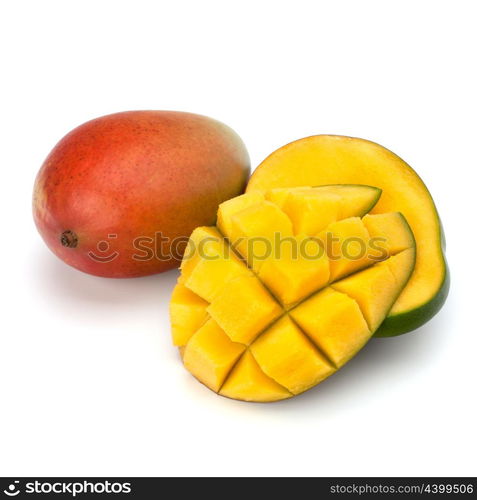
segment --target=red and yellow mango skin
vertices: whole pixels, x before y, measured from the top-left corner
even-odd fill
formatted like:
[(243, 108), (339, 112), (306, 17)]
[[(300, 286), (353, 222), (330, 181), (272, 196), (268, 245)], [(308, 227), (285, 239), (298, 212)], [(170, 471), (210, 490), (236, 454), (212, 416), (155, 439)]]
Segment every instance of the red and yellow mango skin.
[(41, 168), (34, 185), (33, 214), (38, 230), (50, 249), (66, 263), (84, 272), (99, 276), (122, 278), (143, 276), (161, 272), (178, 266), (185, 244), (170, 245), (173, 240), (184, 242), (196, 226), (215, 224), (218, 204), (243, 192), (250, 172), (249, 155), (240, 137), (226, 125), (207, 117), (188, 113), (168, 111), (131, 111), (104, 116), (85, 123), (69, 133), (54, 147)]

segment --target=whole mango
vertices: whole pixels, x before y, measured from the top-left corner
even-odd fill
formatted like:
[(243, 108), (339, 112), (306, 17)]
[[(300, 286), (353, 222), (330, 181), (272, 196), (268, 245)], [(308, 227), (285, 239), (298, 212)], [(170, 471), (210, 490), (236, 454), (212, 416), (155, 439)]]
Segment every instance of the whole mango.
[(33, 213), (36, 226), (49, 248), (66, 263), (82, 271), (98, 276), (122, 278), (143, 276), (161, 272), (178, 266), (188, 237), (196, 226), (215, 224), (218, 204), (243, 192), (250, 172), (250, 159), (241, 138), (226, 125), (207, 117), (190, 113), (167, 111), (128, 111), (104, 116), (85, 123), (67, 134), (48, 155), (36, 178), (33, 200)]

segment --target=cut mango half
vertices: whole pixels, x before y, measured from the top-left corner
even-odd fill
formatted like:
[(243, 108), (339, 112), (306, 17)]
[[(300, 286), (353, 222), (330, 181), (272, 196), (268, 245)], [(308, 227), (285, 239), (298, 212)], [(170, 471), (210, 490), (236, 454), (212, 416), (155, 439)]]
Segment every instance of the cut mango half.
[[(382, 194), (370, 213), (381, 215), (366, 227), (371, 234), (384, 226), (389, 227), (387, 217), (395, 217), (390, 212), (403, 214), (411, 227), (416, 241), (416, 263), (412, 276), (378, 330), (375, 336), (394, 336), (414, 330), (429, 320), (440, 310), (448, 295), (450, 278), (444, 252), (445, 244), (443, 229), (433, 200), (423, 181), (411, 167), (399, 157), (387, 149), (375, 143), (362, 139), (342, 136), (316, 135), (295, 141), (280, 148), (267, 157), (255, 170), (247, 187), (247, 193), (254, 196), (263, 195), (271, 190), (291, 188), (301, 186), (324, 186), (334, 184), (356, 183), (376, 186), (382, 190)], [(404, 249), (406, 234), (401, 235), (404, 239), (398, 240), (400, 236), (396, 234), (394, 243)]]
[(248, 401), (267, 402), (286, 399), (310, 389), (337, 371), (361, 349), (381, 325), (413, 272), (416, 252), (413, 234), (403, 215), (398, 213), (371, 215), (366, 213), (379, 201), (380, 190), (370, 186), (348, 185), (269, 190), (263, 193), (246, 194), (223, 203), (218, 210), (218, 227), (198, 227), (191, 236), (181, 268), (182, 272), (172, 296), (170, 310), (173, 342), (180, 349), (185, 367), (200, 381), (215, 392), (230, 398)]

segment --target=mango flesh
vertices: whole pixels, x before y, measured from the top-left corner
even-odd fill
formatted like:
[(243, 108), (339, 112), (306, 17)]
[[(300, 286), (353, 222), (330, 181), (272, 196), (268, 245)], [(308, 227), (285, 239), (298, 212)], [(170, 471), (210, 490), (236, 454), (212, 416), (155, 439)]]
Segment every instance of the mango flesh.
[[(366, 186), (349, 186), (343, 191), (339, 185), (333, 198), (333, 187), (329, 186), (325, 194), (322, 189), (308, 187), (286, 193), (281, 190), (241, 196), (223, 203), (219, 209), (218, 228), (197, 228), (191, 236), (189, 246), (198, 249), (201, 243), (204, 251), (193, 254), (189, 251), (181, 266), (182, 274), (172, 297), (170, 309), (173, 341), (182, 350), (185, 367), (199, 380), (214, 391), (227, 397), (248, 401), (267, 402), (290, 398), (315, 386), (337, 371), (363, 347), (383, 321), (411, 275), (415, 261), (415, 242), (408, 224), (402, 214), (364, 215), (378, 199), (380, 192)], [(245, 237), (258, 238), (263, 227), (264, 240), (270, 243), (269, 253), (264, 255), (258, 266)], [(364, 255), (350, 255), (340, 247), (348, 240), (363, 240)], [(334, 199), (335, 208), (321, 212), (320, 204), (312, 200), (313, 194), (318, 198)], [(209, 267), (194, 283), (194, 291), (187, 288), (191, 278), (201, 265)], [(340, 236), (330, 247), (322, 238), (327, 233)], [(299, 208), (283, 212), (290, 194), (294, 200), (291, 206)], [(303, 253), (303, 242), (311, 244), (315, 254)], [(302, 207), (315, 207), (315, 223), (309, 225), (311, 211)], [(348, 197), (356, 204), (356, 214), (352, 213)], [(377, 253), (373, 246), (376, 239), (379, 244)], [(277, 240), (275, 232), (286, 236)], [(190, 303), (190, 309), (183, 307), (184, 301)], [(330, 213), (336, 214), (330, 224)], [(235, 272), (227, 271), (231, 265)]]
[(387, 311), (383, 304), (393, 303), (397, 300), (396, 290), (400, 290), (399, 285), (406, 281), (414, 266), (415, 262), (415, 249), (411, 247), (368, 269), (337, 282), (332, 285), (333, 289), (339, 291), (356, 300), (371, 330), (375, 331), (385, 318)]
[(207, 309), (209, 314), (223, 329), (233, 341), (248, 345), (272, 322), (281, 315), (282, 310), (260, 281), (256, 276), (242, 276), (228, 282), (222, 291), (221, 295), (211, 302)]
[[(239, 253), (250, 262), (250, 266), (254, 271), (258, 271), (263, 263), (267, 258), (269, 253), (275, 253), (276, 239), (276, 234), (281, 238), (287, 238), (293, 236), (293, 227), (290, 218), (274, 204), (268, 201), (264, 201), (257, 205), (253, 205), (232, 215), (230, 219), (230, 231), (225, 233)], [(223, 231), (225, 230), (219, 225), (219, 229)]]
[(363, 347), (371, 335), (369, 327), (362, 313), (357, 301), (346, 294), (339, 292), (332, 288), (327, 287), (291, 311), (290, 315), (302, 329), (319, 348), (335, 366), (341, 366), (349, 360), (357, 351)]
[(221, 388), (220, 393), (221, 395), (235, 399), (266, 402), (270, 402), (288, 398), (294, 395), (270, 377), (266, 375), (257, 362), (250, 351), (246, 350), (243, 354), (238, 362), (231, 371)]
[(309, 389), (326, 378), (334, 372), (334, 368), (307, 337), (288, 316), (285, 316), (273, 325), (258, 338), (250, 348), (252, 354), (265, 374), (272, 378), (283, 386), (293, 394), (299, 394)]
[(186, 248), (185, 255), (191, 255), (190, 259), (185, 257), (181, 264), (182, 280), (187, 288), (196, 293), (205, 300), (212, 302), (219, 294), (223, 285), (234, 278), (244, 275), (249, 276), (254, 275), (241, 260), (234, 253), (217, 230), (213, 228), (198, 228), (191, 237)]
[(317, 289), (326, 285), (330, 278), (330, 262), (324, 249), (324, 245), (320, 240), (297, 236), (295, 240), (298, 248), (313, 258), (307, 258), (299, 253), (295, 256), (291, 245), (286, 244), (279, 255), (273, 256), (267, 259), (260, 268), (258, 276), (267, 286), (274, 295), (279, 298), (280, 302), (287, 308), (309, 295)]
[[(333, 222), (353, 216), (361, 216), (369, 212), (379, 199), (381, 195), (381, 190), (373, 186), (343, 185), (331, 185), (309, 188), (305, 187), (295, 188), (274, 189), (266, 192), (265, 196), (280, 207), (293, 220), (295, 232), (299, 234), (315, 234), (329, 226)], [(253, 193), (254, 198), (260, 195), (258, 191)], [(318, 211), (321, 217), (315, 216)]]
[(240, 356), (245, 350), (245, 346), (231, 341), (229, 337), (224, 333), (213, 319), (209, 319), (191, 338), (186, 345), (183, 355), (184, 365), (193, 372), (198, 379), (213, 390), (218, 391), (222, 385), (229, 372)]
[(370, 250), (370, 235), (362, 220), (358, 217), (351, 217), (330, 224), (319, 236), (325, 243), (330, 260), (330, 279), (334, 281), (373, 263), (372, 256)]
[(389, 336), (402, 334), (421, 326), (437, 313), (445, 301), (449, 287), (449, 274), (444, 253), (444, 235), (433, 199), (423, 182), (412, 168), (396, 155), (378, 144), (361, 139), (348, 137), (320, 135), (302, 139), (286, 145), (268, 156), (254, 172), (247, 187), (247, 193), (256, 195), (271, 189), (310, 185), (316, 186), (347, 183), (370, 184), (382, 189), (382, 196), (370, 213), (381, 214), (392, 212), (401, 212), (410, 225), (416, 240), (416, 263), (412, 276), (377, 333), (378, 336)]
[(207, 319), (208, 315), (207, 311), (208, 303), (190, 290), (182, 284), (178, 283), (173, 292), (170, 303), (171, 318), (173, 322), (171, 326), (173, 334), (173, 343), (177, 346), (182, 346), (187, 344), (192, 334), (200, 328)]
[(243, 142), (232, 129), (213, 119), (188, 113), (165, 111), (132, 111), (101, 117), (83, 124), (65, 136), (55, 147), (46, 159), (36, 179), (33, 200), (34, 220), (41, 235), (51, 250), (61, 259), (71, 266), (94, 275), (117, 278), (143, 276), (165, 271), (179, 265), (187, 239), (195, 227), (215, 224), (218, 204), (243, 192), (250, 170), (249, 157)]

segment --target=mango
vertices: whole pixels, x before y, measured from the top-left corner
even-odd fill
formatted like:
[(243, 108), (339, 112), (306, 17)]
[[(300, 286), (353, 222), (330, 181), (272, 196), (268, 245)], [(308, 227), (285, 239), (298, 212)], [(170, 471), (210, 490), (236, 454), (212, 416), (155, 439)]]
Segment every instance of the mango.
[(192, 233), (181, 267), (182, 273), (171, 298), (170, 313), (173, 341), (183, 354), (184, 366), (201, 382), (220, 395), (245, 401), (268, 402), (290, 398), (315, 386), (337, 371), (364, 347), (384, 320), (413, 272), (416, 252), (413, 232), (401, 213), (368, 214), (381, 195), (379, 188), (363, 185), (331, 186), (323, 187), (300, 187), (248, 193), (224, 202), (219, 206), (217, 227), (199, 227)]
[[(310, 185), (317, 186), (351, 183), (376, 186), (382, 190), (382, 195), (370, 212), (374, 215), (378, 214), (387, 217), (387, 213), (402, 213), (408, 222), (415, 237), (417, 247), (415, 267), (412, 276), (375, 335), (383, 337), (399, 335), (416, 329), (431, 319), (442, 307), (448, 295), (450, 283), (450, 275), (445, 256), (445, 240), (443, 228), (433, 199), (422, 179), (403, 159), (381, 145), (360, 138), (326, 135), (316, 135), (294, 141), (273, 152), (256, 168), (247, 186), (247, 193), (255, 197), (271, 190)], [(387, 219), (374, 219), (376, 230), (381, 223), (387, 224)], [(373, 228), (367, 227), (372, 234)]]
[(48, 155), (36, 178), (33, 199), (33, 213), (36, 226), (49, 248), (63, 261), (80, 270), (94, 275), (119, 278), (143, 276), (165, 271), (179, 265), (188, 238), (195, 227), (215, 224), (218, 204), (243, 192), (250, 172), (249, 156), (239, 136), (227, 126), (210, 118), (189, 113), (166, 111), (132, 111), (109, 115), (87, 122), (67, 134)]

